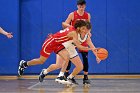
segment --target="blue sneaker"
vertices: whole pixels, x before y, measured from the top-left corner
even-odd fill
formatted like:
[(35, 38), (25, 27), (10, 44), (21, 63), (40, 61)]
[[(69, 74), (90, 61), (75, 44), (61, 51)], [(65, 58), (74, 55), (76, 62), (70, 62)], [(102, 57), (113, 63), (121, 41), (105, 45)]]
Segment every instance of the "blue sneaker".
[(46, 69), (43, 69), (40, 74), (39, 77), (39, 81), (42, 82), (43, 82), (44, 79), (46, 75), (44, 74), (44, 70)]
[(71, 83), (69, 84), (75, 85), (79, 85), (74, 78), (67, 78), (67, 81)]
[(90, 86), (90, 80), (88, 79), (83, 79), (83, 84), (89, 84)]

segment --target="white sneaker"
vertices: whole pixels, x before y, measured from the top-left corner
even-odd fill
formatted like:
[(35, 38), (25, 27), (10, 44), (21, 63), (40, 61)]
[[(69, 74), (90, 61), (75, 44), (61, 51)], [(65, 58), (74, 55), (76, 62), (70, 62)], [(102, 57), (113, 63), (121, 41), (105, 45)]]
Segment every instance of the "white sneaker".
[(55, 80), (55, 82), (62, 84), (71, 84), (71, 82), (67, 81), (67, 79), (63, 76), (59, 76), (61, 77), (57, 77)]

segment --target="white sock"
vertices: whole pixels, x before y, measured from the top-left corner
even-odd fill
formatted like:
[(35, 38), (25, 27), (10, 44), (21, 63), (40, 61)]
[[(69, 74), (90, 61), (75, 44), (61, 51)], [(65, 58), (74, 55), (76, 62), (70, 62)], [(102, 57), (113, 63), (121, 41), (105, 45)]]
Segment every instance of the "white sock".
[(46, 68), (43, 73), (44, 74), (48, 74), (48, 72)]
[(67, 78), (73, 79), (72, 78), (74, 77), (71, 73)]
[(58, 76), (59, 77), (64, 76), (64, 72), (60, 72)]

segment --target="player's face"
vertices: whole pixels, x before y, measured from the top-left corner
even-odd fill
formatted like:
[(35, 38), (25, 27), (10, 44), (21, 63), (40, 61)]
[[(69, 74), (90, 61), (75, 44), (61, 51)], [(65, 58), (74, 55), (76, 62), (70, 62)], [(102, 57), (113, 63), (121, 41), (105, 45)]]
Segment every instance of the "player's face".
[(84, 4), (82, 5), (77, 5), (78, 10), (81, 11), (85, 11), (86, 5)]
[(80, 28), (80, 30), (81, 34), (85, 34), (84, 35), (90, 32), (89, 28), (88, 30), (86, 26), (84, 26)]

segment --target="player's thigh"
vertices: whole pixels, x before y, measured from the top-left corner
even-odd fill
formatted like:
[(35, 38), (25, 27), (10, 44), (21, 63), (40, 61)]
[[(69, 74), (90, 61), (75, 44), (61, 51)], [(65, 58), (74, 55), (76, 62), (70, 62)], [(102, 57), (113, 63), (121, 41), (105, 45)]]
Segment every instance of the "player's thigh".
[(70, 56), (70, 60), (71, 59), (75, 57), (79, 55), (78, 54), (75, 48), (75, 46), (71, 46), (73, 47), (70, 47), (66, 49), (68, 52)]
[(61, 65), (62, 65), (62, 64), (65, 60), (60, 56), (57, 54), (56, 55), (56, 64)]
[(49, 57), (45, 57), (41, 55), (40, 54), (39, 60), (44, 63), (48, 58)]
[(58, 54), (63, 60), (64, 58), (64, 61), (69, 61), (69, 54), (67, 50), (65, 49), (61, 50)]

